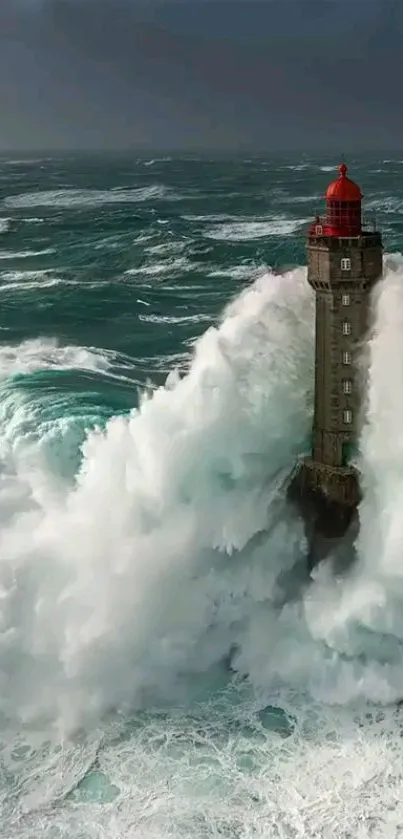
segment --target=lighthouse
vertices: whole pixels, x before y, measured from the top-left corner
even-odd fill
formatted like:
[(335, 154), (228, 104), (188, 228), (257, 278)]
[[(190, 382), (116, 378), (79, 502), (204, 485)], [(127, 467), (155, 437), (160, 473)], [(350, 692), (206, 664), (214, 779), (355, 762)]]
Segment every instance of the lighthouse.
[(360, 498), (359, 479), (354, 460), (361, 416), (363, 385), (357, 364), (357, 359), (369, 326), (371, 291), (382, 274), (382, 238), (374, 226), (372, 230), (363, 222), (362, 207), (363, 196), (359, 186), (347, 176), (347, 166), (343, 163), (339, 168), (339, 177), (330, 184), (325, 194), (326, 210), (323, 218), (317, 216), (308, 231), (307, 245), (308, 263), (307, 279), (315, 294), (315, 392), (311, 452), (298, 463), (289, 486), (289, 497), (298, 507), (303, 517), (309, 546), (309, 565), (313, 566), (326, 556), (335, 540), (339, 540), (353, 523)]

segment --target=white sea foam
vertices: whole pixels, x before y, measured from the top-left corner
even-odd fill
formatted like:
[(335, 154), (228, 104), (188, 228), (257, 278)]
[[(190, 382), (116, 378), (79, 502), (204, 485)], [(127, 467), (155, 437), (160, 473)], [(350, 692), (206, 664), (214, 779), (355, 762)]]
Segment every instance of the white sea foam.
[(236, 222), (241, 220), (239, 216), (228, 214), (224, 214), (219, 214), (186, 214), (182, 216), (183, 219), (189, 221), (213, 222), (221, 222), (232, 221)]
[(211, 322), (212, 319), (210, 315), (204, 314), (193, 314), (177, 316), (155, 315), (151, 314), (149, 315), (139, 315), (139, 320), (143, 322), (153, 323), (176, 324), (186, 324), (204, 322)]
[(52, 158), (44, 157), (46, 158), (28, 158), (14, 159), (2, 160), (2, 164), (9, 166), (29, 166), (44, 163)]
[(29, 291), (44, 290), (42, 289), (50, 288), (65, 284), (63, 280), (54, 278), (52, 279), (48, 279), (26, 280), (22, 283), (20, 280), (7, 282), (2, 282), (0, 285), (0, 294), (10, 291), (25, 294)]
[(180, 257), (176, 259), (168, 259), (162, 262), (148, 263), (135, 268), (127, 269), (125, 273), (126, 275), (131, 276), (143, 275), (156, 276), (164, 274), (170, 274), (176, 272), (184, 272), (193, 270), (199, 267), (197, 263), (187, 259), (186, 257)]
[(174, 200), (176, 196), (169, 188), (158, 184), (145, 187), (129, 189), (119, 189), (103, 190), (87, 189), (81, 190), (71, 189), (35, 192), (6, 197), (3, 204), (8, 207), (19, 208), (44, 207), (57, 207), (65, 209), (81, 207), (85, 208), (101, 205), (131, 203), (139, 203), (147, 201), (167, 199)]
[(173, 159), (172, 158), (168, 156), (163, 157), (155, 158), (144, 161), (143, 162), (144, 166), (149, 167), (154, 165), (158, 163), (162, 163), (169, 162)]
[(26, 258), (55, 254), (55, 250), (51, 248), (35, 251), (31, 250), (23, 251), (0, 251), (0, 260), (22, 259)]
[(18, 373), (24, 373), (48, 369), (58, 369), (62, 370), (73, 369), (96, 370), (104, 371), (109, 368), (110, 362), (106, 353), (95, 348), (77, 347), (73, 345), (60, 345), (57, 341), (48, 339), (29, 340), (14, 346), (0, 345), (0, 378)]
[[(3, 802), (2, 832), (9, 839), (28, 839), (36, 833), (77, 836), (83, 828), (83, 801), (93, 836), (206, 839), (222, 835), (266, 839), (268, 834), (298, 837), (398, 836), (403, 819), (400, 789), (403, 752), (401, 709), (387, 705), (403, 695), (402, 554), (403, 440), (400, 425), (402, 385), (403, 260), (392, 258), (375, 301), (376, 318), (370, 347), (368, 419), (362, 437), (364, 495), (358, 565), (345, 579), (334, 579), (326, 565), (317, 570), (312, 586), (284, 605), (278, 600), (281, 576), (301, 553), (301, 529), (284, 508), (282, 482), (310, 430), (313, 368), (313, 299), (303, 270), (260, 278), (228, 307), (218, 328), (208, 330), (197, 343), (188, 376), (170, 375), (165, 387), (156, 389), (129, 418), (114, 418), (105, 431), (89, 434), (76, 487), (53, 496), (40, 471), (43, 467), (17, 447), (0, 477), (1, 583), (0, 703), (17, 725), (16, 742), (5, 744), (1, 756), (10, 775), (19, 771), (19, 813)], [(185, 698), (218, 677), (214, 667), (235, 643), (234, 669), (248, 678), (199, 701), (191, 713), (142, 715), (122, 732), (101, 733), (95, 722), (106, 709), (142, 707)], [(64, 727), (91, 722), (91, 736), (57, 750), (48, 729), (31, 732), (19, 720), (44, 713)], [(0, 356), (2, 375), (15, 371), (19, 347), (10, 358)], [(367, 699), (386, 705), (383, 711), (364, 705)], [(0, 436), (8, 433), (5, 415), (0, 416)], [(284, 709), (281, 715), (271, 712), (262, 710), (268, 704)], [(29, 403), (22, 407), (29, 426)]]
[(142, 244), (151, 240), (155, 237), (153, 233), (149, 234), (141, 234), (133, 240), (135, 244)]
[(282, 236), (287, 235), (297, 230), (307, 219), (289, 219), (279, 216), (266, 221), (237, 222), (219, 225), (204, 232), (204, 236), (208, 238), (226, 241), (245, 241), (263, 238), (277, 235)]
[[(51, 271), (44, 270), (37, 272), (33, 271), (21, 272), (5, 272), (0, 275), (0, 294), (11, 292), (24, 295), (28, 292), (37, 290), (41, 291), (55, 287), (66, 286), (80, 286), (82, 289), (82, 281), (68, 277), (50, 277)], [(105, 280), (86, 282), (86, 289), (92, 289), (101, 288), (107, 284)]]
[(171, 242), (165, 242), (150, 246), (144, 249), (146, 253), (149, 253), (155, 255), (169, 255), (173, 253), (180, 253), (186, 248), (186, 243), (178, 241), (173, 241)]
[(138, 268), (133, 268), (125, 270), (125, 275), (130, 276), (146, 275), (153, 276), (157, 276), (165, 273), (169, 270), (167, 263), (156, 263), (152, 264), (147, 264), (142, 266)]
[(230, 278), (238, 280), (243, 280), (252, 279), (255, 274), (262, 274), (264, 270), (263, 266), (257, 268), (252, 265), (234, 265), (227, 268), (215, 269), (209, 272), (208, 276), (212, 278)]
[(366, 206), (368, 210), (381, 211), (383, 215), (392, 215), (401, 214), (403, 211), (403, 203), (401, 199), (394, 196), (383, 196), (385, 197), (368, 200)]
[(292, 171), (304, 171), (310, 168), (312, 164), (308, 163), (299, 163), (301, 164), (293, 165), (289, 165), (284, 168), (286, 168), (291, 170)]
[[(221, 656), (228, 645), (228, 629), (216, 646), (205, 630), (221, 600), (232, 621), (232, 611), (225, 592), (230, 571), (225, 556), (243, 548), (250, 537), (266, 523), (268, 498), (264, 488), (270, 475), (291, 464), (295, 440), (303, 436), (308, 417), (304, 396), (306, 376), (298, 369), (311, 363), (312, 300), (302, 272), (282, 277), (264, 278), (230, 307), (220, 329), (208, 331), (199, 344), (189, 376), (156, 391), (129, 420), (118, 418), (111, 423), (106, 434), (91, 434), (85, 447), (83, 466), (76, 491), (67, 499), (67, 506), (56, 511), (53, 504), (38, 511), (34, 551), (48, 569), (31, 604), (38, 614), (27, 638), (29, 695), (19, 695), (19, 708), (29, 712), (42, 707), (65, 722), (75, 722), (116, 703), (139, 702), (145, 688), (167, 696), (175, 687), (178, 668), (194, 667), (195, 643), (198, 647), (196, 670), (204, 671), (209, 661)], [(16, 546), (14, 526), (3, 531), (2, 553), (8, 567), (32, 567), (32, 532)], [(52, 346), (40, 349), (42, 364), (52, 363), (82, 366), (103, 362), (87, 350), (80, 362), (71, 358), (71, 351)], [(22, 351), (7, 351), (0, 367), (15, 370), (35, 366), (35, 346), (30, 344)], [(35, 668), (42, 657), (54, 659), (54, 671), (45, 696), (40, 683), (34, 684), (30, 661)], [(217, 565), (217, 569), (199, 586), (196, 578)], [(17, 686), (10, 679), (9, 694), (15, 703)], [(277, 351), (284, 341), (291, 343), (287, 355)], [(189, 620), (186, 637), (181, 638), (180, 625)], [(129, 655), (131, 663), (120, 672), (123, 656)], [(108, 532), (101, 528), (107, 505)], [(185, 597), (177, 601), (178, 581)], [(226, 568), (223, 578), (218, 570), (223, 561)], [(112, 499), (118, 491), (120, 499), (116, 507)], [(276, 419), (281, 409), (281, 430)], [(53, 623), (52, 635), (48, 631), (49, 620)], [(275, 573), (268, 564), (269, 579)], [(52, 610), (57, 600), (57, 619)], [(121, 467), (126, 475), (121, 485)], [(76, 534), (73, 543), (67, 531)], [(119, 618), (114, 614), (119, 601)], [(205, 568), (206, 550), (210, 558)], [(296, 385), (289, 387), (290, 376)]]
[[(42, 290), (60, 286), (82, 286), (82, 281), (68, 276), (64, 277), (54, 276), (54, 269), (43, 269), (39, 270), (23, 270), (5, 271), (0, 273), (0, 294), (6, 293), (11, 291), (23, 294), (25, 294), (29, 291)], [(98, 288), (104, 286), (106, 281), (93, 281), (86, 284), (86, 288)]]
[(26, 270), (2, 271), (0, 275), (2, 281), (9, 282), (13, 282), (19, 281), (24, 282), (26, 281), (46, 279), (52, 272), (52, 269), (42, 269), (40, 270)]

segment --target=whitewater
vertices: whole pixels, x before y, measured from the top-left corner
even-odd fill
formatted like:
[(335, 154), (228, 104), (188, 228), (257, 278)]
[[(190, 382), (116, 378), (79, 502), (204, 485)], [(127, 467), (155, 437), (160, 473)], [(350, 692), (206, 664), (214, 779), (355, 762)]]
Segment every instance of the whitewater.
[[(373, 297), (373, 323), (363, 359), (369, 384), (360, 440), (359, 466), (363, 490), (356, 564), (340, 576), (325, 562), (307, 578), (303, 526), (284, 498), (286, 481), (298, 456), (309, 447), (313, 399), (314, 345), (314, 301), (303, 266), (280, 270), (239, 271), (239, 288), (207, 327), (199, 296), (199, 335), (191, 308), (179, 311), (156, 308), (146, 264), (138, 312), (156, 311), (158, 322), (139, 321), (141, 329), (193, 329), (188, 351), (164, 349), (165, 365), (157, 365), (153, 347), (142, 376), (129, 354), (101, 343), (67, 341), (59, 334), (11, 340), (4, 314), (0, 362), (0, 832), (4, 839), (103, 837), (270, 839), (274, 837), (403, 837), (402, 767), (403, 761), (403, 564), (402, 559), (403, 435), (401, 424), (403, 381), (403, 257), (396, 252), (385, 257), (385, 275)], [(51, 294), (47, 264), (35, 276), (32, 268), (4, 276), (2, 295)], [(137, 405), (120, 410), (101, 402), (99, 394), (137, 389)], [(157, 293), (199, 294), (196, 282), (187, 287), (167, 273), (169, 285)], [(70, 277), (56, 271), (66, 299), (75, 292)], [(90, 291), (96, 296), (103, 279), (93, 270)], [(216, 283), (221, 269), (209, 263), (205, 271)], [(122, 284), (138, 281), (124, 269)]]
[[(117, 790), (124, 781), (141, 785), (130, 819), (146, 820), (130, 833), (123, 814), (129, 803), (124, 793), (107, 835), (177, 835), (187, 829), (179, 794), (182, 786), (209, 829), (219, 831), (220, 811), (238, 813), (242, 835), (267, 835), (268, 819), (300, 835), (318, 828), (328, 811), (329, 830), (368, 814), (359, 790), (377, 774), (378, 795), (398, 796), (399, 773), (393, 780), (394, 762), (401, 759), (399, 698), (403, 697), (401, 521), (402, 470), (398, 451), (403, 444), (399, 421), (403, 309), (402, 262), (391, 261), (379, 296), (371, 353), (368, 422), (363, 433), (363, 473), (369, 484), (361, 510), (360, 565), (345, 578), (336, 580), (320, 567), (312, 584), (284, 604), (281, 579), (303, 553), (302, 529), (286, 510), (281, 484), (310, 431), (312, 392), (313, 303), (303, 268), (284, 275), (263, 275), (227, 308), (218, 327), (208, 330), (196, 345), (189, 372), (182, 378), (173, 371), (165, 386), (143, 396), (140, 408), (129, 417), (112, 419), (104, 431), (93, 431), (85, 441), (81, 466), (75, 486), (62, 485), (46, 467), (39, 441), (24, 438), (25, 405), (16, 410), (2, 400), (1, 575), (2, 620), (1, 671), (2, 714), (20, 732), (3, 748), (4, 771), (10, 772), (19, 754), (28, 755), (26, 819), (18, 823), (19, 836), (38, 830), (54, 797), (66, 794), (94, 758), (107, 768), (108, 783)], [(163, 708), (136, 738), (136, 725), (117, 767), (114, 739), (122, 735), (117, 712), (149, 709), (151, 704)], [(28, 364), (42, 366), (50, 350), (39, 345), (1, 349), (2, 378)], [(31, 773), (45, 748), (53, 777), (35, 781)], [(199, 678), (224, 682), (213, 701), (204, 702)], [(226, 685), (223, 661), (233, 647), (232, 667), (239, 678)], [(360, 698), (387, 706), (357, 718)], [(164, 756), (161, 778), (149, 780), (157, 755)], [(402, 814), (398, 797), (387, 818), (391, 828)], [(100, 741), (94, 734), (106, 714), (115, 712)], [(36, 752), (40, 721), (49, 739)], [(53, 348), (53, 363), (64, 364), (65, 351)], [(83, 739), (78, 746), (63, 738), (79, 730)], [(74, 360), (79, 367), (92, 361), (90, 353)], [(165, 731), (167, 706), (175, 709)], [(265, 714), (274, 716), (274, 726), (265, 726)], [(273, 703), (281, 712), (264, 708)]]

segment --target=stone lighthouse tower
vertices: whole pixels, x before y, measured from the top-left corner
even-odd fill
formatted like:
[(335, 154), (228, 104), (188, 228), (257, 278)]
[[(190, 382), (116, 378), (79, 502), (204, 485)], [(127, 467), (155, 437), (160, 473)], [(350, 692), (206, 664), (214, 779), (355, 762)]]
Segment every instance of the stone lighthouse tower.
[(316, 295), (315, 386), (314, 416), (311, 454), (299, 463), (289, 488), (289, 496), (296, 501), (305, 521), (310, 553), (310, 564), (314, 564), (326, 555), (333, 539), (339, 539), (349, 528), (359, 501), (359, 480), (352, 461), (358, 434), (362, 396), (362, 384), (356, 365), (357, 353), (365, 337), (369, 323), (371, 290), (382, 274), (382, 242), (380, 232), (364, 227), (362, 215), (362, 194), (359, 186), (347, 177), (347, 168), (343, 163), (339, 168), (339, 176), (326, 190), (326, 216), (322, 219), (317, 217), (309, 229), (307, 246), (308, 256), (308, 281)]

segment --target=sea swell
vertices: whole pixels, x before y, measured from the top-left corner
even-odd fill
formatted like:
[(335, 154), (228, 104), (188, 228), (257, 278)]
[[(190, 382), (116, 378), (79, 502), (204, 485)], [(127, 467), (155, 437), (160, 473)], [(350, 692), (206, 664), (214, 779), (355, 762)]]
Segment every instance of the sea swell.
[[(182, 201), (143, 200), (119, 206), (102, 200), (130, 183), (126, 170), (115, 181), (93, 174), (96, 198), (79, 177), (67, 197), (54, 175), (40, 183), (50, 202), (73, 199), (73, 206), (46, 206), (46, 219), (25, 227), (26, 208), (15, 206), (1, 247), (17, 259), (5, 261), (2, 273), (3, 344), (0, 350), (0, 801), (3, 839), (107, 837), (146, 839), (266, 839), (272, 837), (399, 837), (403, 823), (401, 796), (403, 664), (400, 398), (403, 259), (397, 254), (385, 258), (385, 276), (373, 299), (374, 322), (367, 349), (368, 391), (358, 459), (364, 493), (356, 565), (342, 577), (325, 564), (308, 580), (302, 524), (285, 502), (284, 483), (298, 455), (309, 446), (313, 399), (314, 301), (303, 268), (268, 270), (264, 264), (292, 263), (300, 245), (299, 208), (293, 217), (289, 199), (300, 183), (283, 182), (283, 206), (263, 208), (281, 176), (276, 171), (264, 196), (261, 164), (247, 163), (258, 192), (253, 200), (250, 179), (238, 212), (232, 194), (242, 195), (242, 186), (212, 179), (211, 198), (195, 214), (187, 203), (185, 174), (175, 181), (169, 161), (153, 160), (152, 166), (135, 166), (170, 188)], [(318, 192), (320, 166), (295, 162), (284, 178), (301, 177), (300, 198)], [(31, 200), (37, 186), (21, 174), (20, 197)], [(45, 257), (17, 255), (53, 249), (51, 269)], [(137, 180), (133, 188), (145, 190), (153, 184)], [(284, 239), (285, 229), (296, 229), (295, 240)]]
[(73, 189), (42, 191), (9, 196), (4, 199), (4, 207), (16, 209), (27, 209), (39, 207), (67, 209), (88, 208), (109, 204), (140, 203), (146, 201), (165, 200), (175, 200), (176, 196), (166, 186), (157, 184), (152, 186), (130, 189), (120, 188), (108, 190), (77, 190)]

